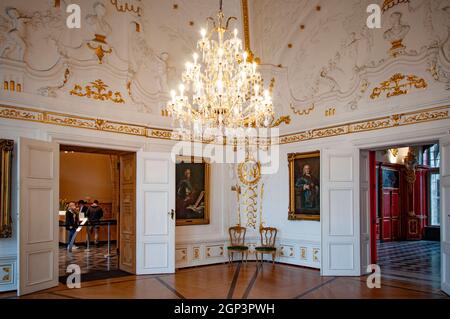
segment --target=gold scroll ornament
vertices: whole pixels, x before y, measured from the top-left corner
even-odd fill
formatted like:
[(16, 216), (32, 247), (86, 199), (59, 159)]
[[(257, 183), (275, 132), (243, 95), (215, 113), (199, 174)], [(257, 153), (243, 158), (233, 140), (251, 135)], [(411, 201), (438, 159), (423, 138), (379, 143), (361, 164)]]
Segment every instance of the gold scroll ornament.
[(395, 96), (404, 95), (410, 92), (406, 89), (413, 87), (417, 89), (423, 88), (427, 88), (427, 84), (423, 78), (420, 78), (414, 75), (404, 75), (400, 73), (396, 73), (387, 80), (380, 83), (380, 86), (374, 88), (370, 97), (372, 99), (378, 98), (381, 94), (381, 93), (386, 91), (386, 97), (389, 98)]
[(109, 86), (105, 84), (102, 80), (98, 79), (93, 82), (90, 82), (90, 85), (86, 85), (83, 93), (83, 88), (79, 85), (75, 85), (73, 89), (69, 92), (72, 95), (83, 97), (91, 98), (95, 100), (105, 101), (109, 100), (115, 103), (123, 103), (125, 102), (120, 92), (116, 91), (117, 92), (112, 92), (111, 90), (107, 90)]
[[(258, 208), (257, 201), (258, 203), (258, 183), (261, 177), (261, 167), (260, 162), (254, 161), (253, 159), (247, 158), (245, 162), (239, 164), (238, 169), (238, 174), (240, 182), (243, 184), (243, 189), (242, 193), (243, 203), (245, 207), (245, 213), (247, 218), (247, 222), (246, 226), (251, 228), (256, 229), (257, 218)], [(240, 202), (237, 204), (240, 205)]]

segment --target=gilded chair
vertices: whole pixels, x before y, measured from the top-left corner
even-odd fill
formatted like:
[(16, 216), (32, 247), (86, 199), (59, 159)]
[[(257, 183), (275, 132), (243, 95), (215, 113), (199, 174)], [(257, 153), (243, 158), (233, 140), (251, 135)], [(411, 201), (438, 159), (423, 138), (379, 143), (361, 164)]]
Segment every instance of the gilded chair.
[(228, 253), (229, 262), (232, 262), (234, 258), (234, 253), (241, 253), (242, 259), (243, 260), (245, 254), (245, 260), (247, 261), (249, 247), (245, 245), (245, 241), (246, 229), (247, 228), (240, 226), (229, 227), (230, 246), (227, 247)]
[(263, 227), (260, 229), (261, 245), (262, 246), (259, 246), (255, 247), (255, 253), (257, 261), (258, 263), (259, 261), (258, 255), (261, 254), (261, 265), (263, 261), (264, 254), (271, 254), (272, 256), (272, 263), (274, 264), (275, 259), (276, 255), (276, 249), (275, 244), (277, 233), (277, 228), (269, 227)]

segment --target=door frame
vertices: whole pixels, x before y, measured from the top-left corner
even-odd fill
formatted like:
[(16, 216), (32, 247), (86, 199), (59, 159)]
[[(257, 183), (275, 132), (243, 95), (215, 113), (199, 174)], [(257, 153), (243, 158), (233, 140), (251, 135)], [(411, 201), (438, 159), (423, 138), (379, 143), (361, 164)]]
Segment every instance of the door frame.
[[(145, 143), (141, 142), (131, 141), (116, 140), (104, 138), (95, 137), (94, 139), (90, 136), (73, 135), (58, 133), (54, 134), (50, 133), (49, 132), (47, 141), (55, 142), (61, 145), (66, 145), (83, 147), (101, 149), (113, 151), (134, 153), (136, 154), (140, 151), (145, 147)], [(135, 198), (135, 207), (137, 204), (137, 198)], [(58, 220), (55, 221), (58, 223)], [(135, 252), (137, 253), (137, 249)], [(58, 189), (59, 191), (59, 184)]]
[[(433, 128), (403, 132), (399, 134), (394, 131), (387, 134), (384, 134), (368, 138), (364, 138), (353, 141), (353, 145), (358, 148), (360, 152), (369, 150), (389, 148), (403, 146), (426, 143), (438, 143), (441, 138), (449, 135), (448, 127), (446, 128), (439, 127), (437, 128)], [(369, 232), (369, 240), (373, 240), (371, 235)], [(371, 247), (370, 251), (367, 253), (371, 254)], [(362, 258), (363, 254), (359, 257)], [(441, 238), (441, 244), (442, 242), (442, 236)], [(360, 202), (361, 198), (359, 198)]]

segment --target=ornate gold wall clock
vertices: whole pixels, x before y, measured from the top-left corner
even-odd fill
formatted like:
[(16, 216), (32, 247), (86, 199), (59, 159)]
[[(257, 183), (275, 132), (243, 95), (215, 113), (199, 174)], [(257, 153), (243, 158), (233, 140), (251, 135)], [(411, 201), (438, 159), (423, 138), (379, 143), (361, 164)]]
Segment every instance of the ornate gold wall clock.
[(251, 159), (247, 159), (246, 161), (239, 164), (238, 169), (238, 175), (241, 182), (246, 185), (253, 185), (258, 183), (261, 177), (261, 167), (260, 162), (255, 161)]

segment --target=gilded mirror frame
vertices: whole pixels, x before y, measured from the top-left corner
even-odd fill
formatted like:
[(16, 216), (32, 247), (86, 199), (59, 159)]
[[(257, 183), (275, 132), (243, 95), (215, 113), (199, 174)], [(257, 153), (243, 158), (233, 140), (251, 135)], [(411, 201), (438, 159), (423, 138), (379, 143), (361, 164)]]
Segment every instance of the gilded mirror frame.
[(1, 160), (0, 167), (0, 238), (12, 238), (12, 226), (11, 203), (11, 192), (12, 170), (12, 155), (14, 144), (13, 140), (0, 139)]

